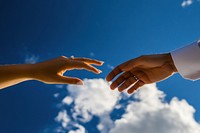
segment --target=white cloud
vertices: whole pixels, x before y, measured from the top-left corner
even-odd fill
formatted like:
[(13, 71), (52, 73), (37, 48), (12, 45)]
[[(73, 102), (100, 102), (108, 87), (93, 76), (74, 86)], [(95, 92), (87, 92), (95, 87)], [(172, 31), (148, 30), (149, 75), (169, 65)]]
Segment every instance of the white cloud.
[(75, 130), (71, 130), (67, 133), (85, 133), (85, 128), (82, 126), (78, 124), (73, 125), (77, 128), (79, 129)]
[(184, 0), (181, 4), (182, 7), (185, 7), (190, 6), (193, 2), (193, 0)]
[(60, 111), (55, 119), (57, 122), (61, 123), (63, 128), (67, 128), (68, 125), (70, 121), (69, 115), (68, 117), (66, 110), (61, 110), (63, 111)]
[(199, 133), (200, 131), (200, 127), (199, 123), (195, 121), (194, 117), (193, 117), (195, 110), (192, 106), (188, 104), (186, 100), (179, 100), (175, 97), (168, 103), (164, 102), (164, 93), (156, 88), (156, 86), (152, 85), (151, 86), (147, 86), (142, 89), (135, 95), (136, 101), (131, 101), (131, 103), (127, 106), (126, 111), (127, 112), (123, 115), (121, 119), (115, 121), (115, 127), (109, 132), (112, 133), (131, 133), (129, 132), (136, 133)]
[(97, 126), (98, 130), (102, 132), (100, 133), (108, 133), (109, 130), (114, 127), (114, 123), (111, 119), (109, 115), (110, 114), (105, 114), (103, 115), (102, 115), (98, 118), (100, 118), (100, 122)]
[(98, 116), (103, 115), (111, 111), (114, 107), (119, 98), (119, 93), (116, 91), (111, 91), (109, 88), (109, 83), (102, 79), (85, 79), (84, 81), (84, 85), (82, 86), (70, 85), (68, 86), (68, 90), (71, 96), (73, 97), (75, 105), (74, 106), (74, 118), (77, 119), (77, 117), (81, 115), (82, 117), (81, 121), (89, 121), (92, 117), (92, 115), (96, 115)]
[(25, 63), (30, 64), (36, 64), (34, 63), (38, 62), (39, 58), (39, 56), (33, 55), (29, 55), (27, 54), (25, 59)]
[(67, 96), (61, 101), (65, 104), (70, 105), (73, 101), (72, 97), (68, 96)]
[[(120, 94), (116, 91), (111, 91), (109, 88), (109, 83), (102, 79), (84, 79), (84, 86), (80, 86), (70, 85), (67, 88), (70, 96), (67, 96), (64, 98), (63, 103), (71, 104), (71, 100), (65, 100), (71, 97), (73, 100), (73, 106), (68, 106), (71, 107), (70, 117), (66, 111), (61, 110), (56, 119), (65, 129), (69, 129), (69, 133), (84, 133), (88, 130), (80, 123), (85, 123), (90, 122), (94, 115), (99, 118), (99, 123), (93, 128), (97, 128), (101, 133), (152, 133), (200, 133), (200, 125), (194, 118), (195, 109), (184, 100), (179, 100), (175, 96), (169, 103), (165, 101), (165, 93), (157, 89), (156, 84), (147, 85), (141, 88), (136, 94), (129, 96)], [(115, 114), (116, 109), (124, 109), (125, 113), (124, 113), (117, 119), (111, 119), (111, 113)], [(123, 105), (120, 101), (124, 100), (126, 99), (127, 106)], [(70, 130), (72, 124), (78, 130)], [(69, 126), (69, 128), (65, 127)], [(123, 97), (126, 96), (126, 98)]]
[(53, 96), (56, 98), (58, 98), (60, 94), (59, 93), (55, 93)]
[(120, 109), (122, 106), (119, 104), (115, 106), (115, 109)]
[[(77, 121), (84, 122), (88, 122), (92, 119), (94, 115), (99, 117), (100, 119), (101, 131), (107, 133), (108, 131), (112, 126), (113, 122), (110, 118), (110, 113), (115, 107), (115, 106), (120, 98), (119, 92), (110, 90), (109, 86), (110, 84), (103, 79), (86, 79), (84, 80), (84, 84), (83, 86), (69, 85), (67, 87), (68, 93), (69, 91), (70, 96), (66, 96), (61, 102), (67, 105), (71, 104), (73, 100), (74, 104), (72, 110), (71, 108), (72, 119), (73, 119), (72, 123), (74, 123), (78, 124)], [(60, 125), (66, 125), (66, 122), (62, 120), (58, 121), (58, 120), (56, 121), (62, 124)], [(62, 109), (61, 113), (64, 117)], [(65, 110), (66, 115), (67, 117), (67, 113)], [(59, 118), (61, 117), (56, 116)]]

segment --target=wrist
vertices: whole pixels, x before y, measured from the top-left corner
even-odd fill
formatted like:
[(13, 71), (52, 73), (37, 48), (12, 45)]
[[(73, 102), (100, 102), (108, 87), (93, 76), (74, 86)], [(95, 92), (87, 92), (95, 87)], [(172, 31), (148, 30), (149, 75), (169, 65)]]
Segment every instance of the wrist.
[(36, 64), (26, 64), (26, 70), (25, 70), (27, 74), (26, 76), (31, 80), (38, 80), (39, 72), (38, 73), (39, 69), (38, 71), (38, 65)]
[(34, 80), (35, 79), (34, 76), (34, 64), (21, 64), (23, 65), (19, 65), (19, 72), (21, 72), (22, 77), (23, 77), (27, 80)]
[(35, 74), (34, 68), (34, 64), (20, 64), (16, 65), (11, 65), (6, 68), (9, 68), (10, 71), (12, 71), (13, 75), (25, 81), (28, 80), (33, 80), (35, 79), (34, 76), (35, 78), (34, 74), (35, 76), (34, 72)]
[(0, 73), (0, 75), (8, 75), (7, 78), (10, 79), (8, 78), (12, 77), (12, 79), (19, 79), (23, 81), (30, 80), (34, 79), (33, 78), (31, 72), (32, 74), (31, 70), (32, 72), (31, 68), (32, 70), (32, 64), (17, 64), (15, 65), (7, 65), (1, 66)]
[(174, 72), (178, 72), (178, 71), (174, 63), (170, 53), (167, 53), (166, 55), (167, 61), (171, 67), (173, 71)]

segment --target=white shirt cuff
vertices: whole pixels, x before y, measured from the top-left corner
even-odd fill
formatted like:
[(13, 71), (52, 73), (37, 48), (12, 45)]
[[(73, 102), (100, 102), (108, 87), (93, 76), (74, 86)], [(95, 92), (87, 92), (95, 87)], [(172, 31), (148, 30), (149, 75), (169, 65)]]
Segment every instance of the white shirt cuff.
[(200, 40), (197, 41), (189, 45), (179, 49), (172, 51), (171, 54), (172, 58), (177, 69), (181, 76), (184, 78), (192, 80), (196, 80), (200, 78)]

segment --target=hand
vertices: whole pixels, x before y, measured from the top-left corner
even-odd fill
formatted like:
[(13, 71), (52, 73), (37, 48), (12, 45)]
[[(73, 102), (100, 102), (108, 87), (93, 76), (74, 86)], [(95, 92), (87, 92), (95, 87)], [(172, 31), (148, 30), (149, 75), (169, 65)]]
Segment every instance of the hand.
[(140, 87), (146, 84), (148, 84), (160, 81), (165, 79), (173, 75), (177, 70), (174, 64), (170, 54), (168, 53), (169, 54), (165, 54), (145, 55), (128, 61), (118, 66), (111, 71), (107, 77), (107, 81), (111, 81), (112, 80), (119, 74), (121, 74), (118, 78), (114, 80), (110, 87), (113, 90), (118, 87), (118, 90), (121, 92), (127, 88), (129, 88), (127, 92), (130, 94), (137, 90)]
[(82, 80), (78, 78), (70, 77), (63, 76), (64, 73), (69, 70), (78, 69), (85, 69), (92, 72), (98, 74), (102, 72), (96, 68), (92, 66), (92, 64), (95, 65), (100, 66), (104, 63), (103, 62), (96, 60), (85, 58), (68, 58), (64, 56), (62, 56), (48, 61), (40, 62), (42, 63), (33, 64), (32, 75), (33, 79), (38, 80), (45, 83), (52, 84), (77, 84), (82, 85), (83, 83), (83, 81)]

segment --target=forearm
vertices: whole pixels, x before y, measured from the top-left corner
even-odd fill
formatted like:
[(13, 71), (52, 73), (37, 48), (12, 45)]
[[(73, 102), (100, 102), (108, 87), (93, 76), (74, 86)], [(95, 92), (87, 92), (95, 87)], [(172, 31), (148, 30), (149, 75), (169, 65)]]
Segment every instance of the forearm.
[(17, 84), (24, 81), (31, 80), (32, 80), (32, 75), (31, 77), (32, 69), (32, 64), (21, 64), (17, 65), (6, 65), (0, 66), (0, 89), (2, 89), (9, 86)]

